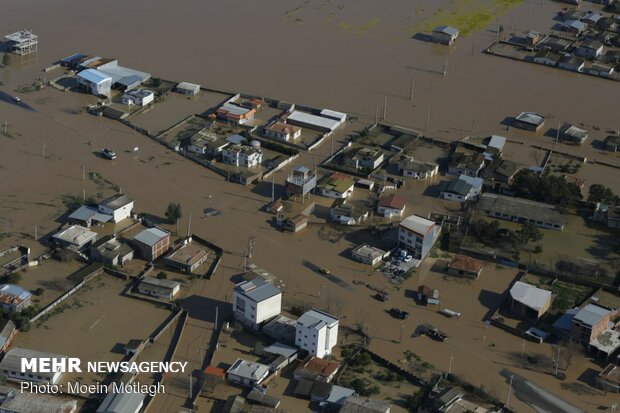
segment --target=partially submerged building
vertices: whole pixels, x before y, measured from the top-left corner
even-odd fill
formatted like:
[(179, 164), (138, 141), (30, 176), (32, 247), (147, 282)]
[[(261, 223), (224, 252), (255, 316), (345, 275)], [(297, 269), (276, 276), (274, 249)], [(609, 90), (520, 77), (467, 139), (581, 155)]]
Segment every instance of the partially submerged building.
[(141, 107), (149, 104), (154, 101), (154, 92), (144, 89), (136, 90), (131, 90), (123, 94), (121, 98), (122, 103), (128, 105), (132, 105)]
[(37, 52), (38, 48), (38, 36), (34, 34), (31, 30), (24, 29), (4, 36), (5, 46), (10, 53), (22, 56)]
[(237, 104), (232, 102), (226, 102), (220, 107), (215, 111), (215, 115), (218, 119), (234, 124), (239, 125), (243, 125), (253, 120), (257, 109), (252, 108), (248, 108)]
[(164, 261), (167, 266), (190, 274), (195, 272), (201, 265), (205, 263), (208, 258), (208, 254), (205, 248), (194, 242), (190, 238), (179, 247), (164, 257)]
[(0, 286), (0, 308), (5, 312), (14, 313), (18, 313), (31, 305), (32, 294), (28, 291), (17, 285), (13, 284), (4, 284)]
[(111, 77), (94, 69), (87, 69), (77, 73), (76, 79), (79, 87), (96, 96), (110, 97), (111, 95), (113, 81)]
[(133, 259), (134, 255), (134, 250), (127, 244), (112, 236), (106, 236), (93, 244), (90, 248), (90, 258), (94, 261), (102, 262), (104, 265), (113, 266), (122, 266)]
[(481, 178), (464, 175), (460, 175), (458, 179), (450, 181), (444, 181), (440, 187), (440, 196), (442, 199), (451, 200), (459, 202), (473, 201), (477, 199), (482, 190), (484, 180)]
[(455, 42), (459, 35), (459, 31), (455, 28), (450, 26), (438, 26), (432, 30), (432, 37), (435, 42), (440, 43), (446, 45), (451, 45)]
[(124, 393), (109, 392), (97, 409), (95, 413), (137, 413), (142, 409), (146, 395), (138, 392), (128, 392)]
[(378, 248), (370, 246), (369, 244), (360, 244), (351, 250), (351, 254), (354, 259), (365, 264), (368, 264), (373, 266), (381, 262), (389, 253)]
[(340, 173), (332, 173), (332, 174), (322, 179), (317, 186), (317, 192), (321, 195), (330, 198), (338, 198), (343, 199), (348, 197), (354, 192), (354, 181), (347, 175)]
[(509, 305), (512, 313), (521, 317), (536, 320), (545, 314), (550, 308), (552, 300), (552, 295), (550, 291), (541, 289), (525, 282), (516, 281), (509, 291)]
[(269, 375), (270, 370), (269, 366), (259, 363), (245, 360), (238, 358), (231, 366), (226, 373), (229, 382), (248, 387), (253, 387), (261, 384), (264, 379)]
[(112, 216), (107, 214), (102, 213), (96, 208), (87, 205), (83, 205), (79, 207), (68, 216), (68, 223), (78, 225), (89, 228), (95, 223), (102, 224), (111, 220), (112, 220)]
[(289, 124), (322, 132), (333, 132), (346, 121), (346, 114), (328, 110), (323, 110), (319, 116), (298, 110), (294, 110), (286, 116), (286, 123)]
[(335, 376), (340, 368), (340, 364), (336, 361), (327, 359), (323, 359), (313, 356), (309, 356), (302, 361), (294, 372), (294, 379), (299, 380), (304, 379), (316, 382), (329, 383)]
[(483, 268), (483, 262), (479, 260), (466, 256), (458, 254), (455, 254), (453, 258), (450, 262), (447, 267), (447, 274), (455, 276), (475, 279), (479, 276)]
[(99, 211), (104, 214), (111, 216), (114, 223), (117, 223), (130, 217), (134, 206), (134, 200), (126, 194), (117, 194), (101, 202), (98, 207)]
[(352, 156), (348, 162), (350, 165), (358, 171), (371, 171), (379, 167), (383, 163), (384, 159), (384, 151), (378, 148), (368, 147), (362, 147), (356, 151), (355, 155)]
[(316, 172), (304, 166), (295, 166), (286, 179), (285, 188), (286, 188), (287, 196), (300, 196), (304, 197), (316, 187), (317, 183), (317, 179)]
[(77, 400), (67, 397), (59, 395), (36, 393), (37, 392), (21, 391), (7, 386), (3, 386), (5, 389), (0, 390), (0, 413), (73, 413), (77, 412)]
[(175, 90), (178, 93), (193, 96), (197, 95), (200, 91), (200, 85), (186, 82), (181, 82), (176, 85)]
[(281, 311), (282, 293), (280, 289), (265, 281), (259, 278), (248, 281), (244, 281), (236, 285), (233, 290), (232, 305), (235, 319), (241, 323), (252, 329), (257, 330), (266, 322), (279, 315)]
[(59, 371), (49, 371), (51, 372), (35, 371), (27, 366), (25, 370), (22, 369), (22, 359), (31, 359), (48, 358), (51, 360), (60, 362), (68, 357), (66, 356), (43, 352), (35, 350), (13, 347), (5, 355), (0, 364), (0, 373), (8, 379), (12, 380), (33, 382), (45, 384), (56, 384), (59, 382), (63, 372)]
[(377, 206), (377, 214), (387, 218), (400, 217), (404, 214), (406, 206), (406, 200), (402, 197), (396, 193), (392, 193), (379, 198)]
[(594, 212), (593, 219), (600, 222), (604, 224), (609, 228), (614, 229), (620, 229), (620, 206), (613, 206), (601, 203), (597, 203), (596, 207)]
[(544, 124), (545, 120), (544, 116), (534, 112), (523, 112), (515, 117), (514, 122), (514, 127), (527, 130), (537, 132)]
[(298, 347), (306, 351), (311, 355), (320, 358), (324, 358), (330, 355), (337, 342), (338, 335), (339, 319), (329, 314), (315, 309), (306, 312), (297, 320), (296, 327), (296, 338), (295, 342)]
[(143, 230), (133, 238), (133, 243), (140, 256), (147, 261), (153, 261), (168, 251), (170, 246), (170, 233), (159, 228), (155, 227)]
[(294, 142), (300, 138), (302, 133), (302, 128), (279, 121), (275, 121), (264, 127), (263, 132), (266, 137), (270, 138), (284, 142)]
[(360, 225), (368, 219), (370, 212), (370, 210), (363, 201), (355, 201), (349, 202), (347, 199), (339, 198), (332, 203), (330, 210), (330, 219), (334, 222), (343, 225)]
[(222, 151), (222, 159), (225, 164), (250, 168), (260, 166), (263, 154), (261, 149), (258, 147), (242, 144), (234, 144), (224, 148)]
[(391, 408), (391, 404), (385, 401), (377, 400), (364, 397), (353, 396), (346, 398), (339, 413), (390, 413)]
[(434, 176), (438, 173), (439, 165), (435, 163), (429, 162), (425, 162), (419, 161), (409, 157), (406, 157), (398, 163), (399, 172), (402, 176), (409, 177), (416, 179), (427, 179)]
[(97, 240), (98, 234), (84, 227), (77, 225), (73, 225), (61, 230), (52, 236), (52, 240), (58, 247), (80, 252), (86, 250)]
[(139, 283), (136, 289), (137, 292), (144, 295), (171, 300), (180, 291), (181, 283), (176, 281), (158, 278), (149, 276), (145, 276)]
[(478, 211), (492, 217), (506, 220), (523, 224), (530, 223), (543, 228), (561, 231), (565, 225), (566, 217), (551, 205), (519, 198), (510, 197), (502, 195), (487, 193), (481, 195), (476, 207)]
[(572, 124), (565, 124), (559, 129), (561, 139), (564, 141), (574, 143), (581, 144), (588, 139), (588, 131), (584, 129), (579, 128)]
[(411, 215), (403, 220), (399, 226), (398, 242), (401, 247), (406, 247), (415, 259), (422, 260), (428, 255), (439, 235), (440, 231), (440, 227), (435, 222), (416, 215)]

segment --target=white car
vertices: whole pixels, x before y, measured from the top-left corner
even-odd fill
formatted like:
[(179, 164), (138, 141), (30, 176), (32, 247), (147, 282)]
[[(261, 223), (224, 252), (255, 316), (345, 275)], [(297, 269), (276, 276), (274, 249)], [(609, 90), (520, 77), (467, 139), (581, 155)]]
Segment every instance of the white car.
[(12, 100), (15, 102), (19, 103), (21, 102), (21, 98), (17, 96), (13, 96), (15, 97), (12, 97)]
[(403, 260), (403, 262), (407, 262), (411, 261), (412, 257), (411, 255), (407, 255)]

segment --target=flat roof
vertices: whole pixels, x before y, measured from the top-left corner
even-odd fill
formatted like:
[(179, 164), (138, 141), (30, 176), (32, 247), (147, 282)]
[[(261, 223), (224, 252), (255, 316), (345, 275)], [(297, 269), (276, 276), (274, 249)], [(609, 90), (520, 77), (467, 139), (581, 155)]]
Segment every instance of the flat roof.
[(402, 227), (423, 236), (429, 233), (435, 226), (435, 222), (419, 216), (415, 215), (411, 215), (403, 220), (400, 224)]
[(150, 78), (150, 74), (148, 73), (125, 67), (121, 66), (108, 66), (98, 69), (100, 72), (112, 77), (113, 83), (117, 83), (129, 87), (137, 83), (142, 83)]
[(385, 401), (377, 400), (372, 399), (363, 397), (353, 396), (346, 398), (343, 405), (339, 412), (340, 413), (385, 413), (389, 411), (391, 407), (391, 404)]
[(326, 326), (330, 327), (339, 322), (339, 319), (327, 313), (315, 309), (311, 309), (303, 314), (297, 321), (297, 324), (305, 328), (313, 328), (318, 330)]
[(184, 245), (179, 248), (171, 253), (167, 256), (165, 258), (174, 262), (179, 263), (185, 265), (192, 265), (201, 260), (207, 255), (207, 251), (203, 248), (198, 245), (192, 242)]
[(14, 395), (5, 399), (0, 407), (3, 411), (14, 412), (20, 412), (33, 413), (44, 412), (63, 413), (76, 411), (77, 407), (77, 400), (57, 395), (47, 394), (43, 394), (32, 392), (22, 392), (14, 388)]
[(500, 214), (505, 214), (510, 216), (521, 217), (534, 221), (542, 221), (562, 226), (565, 224), (566, 219), (564, 215), (555, 209), (552, 205), (529, 200), (521, 198), (510, 197), (502, 195), (487, 193), (483, 193), (481, 196), (476, 208), (480, 210), (491, 211)]
[(278, 342), (264, 348), (263, 351), (273, 354), (281, 355), (288, 358), (293, 356), (298, 352), (297, 348)]
[(372, 259), (379, 257), (383, 257), (386, 253), (386, 252), (378, 248), (371, 246), (367, 244), (362, 244), (353, 248), (352, 253), (366, 257)]
[(156, 227), (152, 228), (149, 228), (142, 231), (136, 235), (133, 239), (146, 245), (151, 247), (158, 243), (162, 239), (169, 236), (169, 233)]
[(179, 82), (176, 87), (177, 89), (190, 90), (194, 91), (200, 89), (200, 85), (187, 82)]
[(541, 125), (544, 121), (545, 120), (544, 116), (534, 112), (521, 112), (516, 118), (518, 121), (529, 124), (537, 126)]
[(99, 205), (110, 209), (115, 210), (123, 207), (135, 201), (132, 198), (125, 194), (117, 194), (101, 202)]
[(173, 289), (180, 286), (182, 283), (173, 280), (161, 279), (154, 277), (149, 276), (145, 276), (140, 282), (141, 286), (143, 284), (159, 287), (170, 289)]
[(84, 227), (77, 225), (73, 225), (69, 227), (60, 231), (53, 235), (53, 238), (67, 242), (76, 245), (80, 246), (85, 244), (91, 240), (97, 238), (97, 234)]
[(467, 256), (456, 254), (448, 265), (449, 268), (471, 272), (475, 272), (477, 273), (482, 270), (484, 263), (481, 261)]
[(345, 113), (332, 110), (328, 109), (324, 109), (320, 112), (320, 116), (329, 118), (336, 119), (340, 121), (345, 121), (347, 116)]
[(261, 302), (277, 295), (281, 294), (281, 290), (261, 278), (257, 278), (239, 283), (234, 287), (234, 291), (256, 302)]
[(269, 366), (259, 363), (245, 360), (238, 358), (233, 364), (227, 371), (228, 374), (232, 374), (241, 377), (248, 378), (254, 380), (260, 380), (263, 376), (269, 372)]
[(10, 298), (11, 301), (19, 301), (14, 304), (19, 304), (19, 302), (26, 300), (31, 297), (31, 293), (23, 288), (17, 285), (13, 284), (4, 284), (0, 286), (0, 302), (6, 302), (3, 298)]
[(379, 198), (378, 206), (401, 210), (405, 208), (406, 204), (406, 200), (398, 194), (393, 193), (386, 196)]
[(97, 209), (86, 205), (82, 205), (69, 215), (69, 219), (84, 221), (92, 220), (100, 222), (107, 222), (111, 220), (113, 216), (109, 215), (100, 213)]
[(334, 130), (340, 125), (341, 121), (326, 117), (318, 116), (304, 112), (295, 110), (289, 114), (286, 118), (291, 120), (328, 129), (332, 132)]
[(216, 110), (218, 111), (222, 111), (226, 112), (227, 116), (229, 114), (239, 116), (240, 116), (244, 115), (254, 109), (244, 107), (230, 102), (225, 102), (221, 107)]
[(143, 403), (145, 395), (141, 393), (119, 393), (109, 392), (101, 404), (97, 409), (96, 413), (123, 413), (136, 411)]
[(513, 299), (529, 307), (538, 311), (545, 305), (552, 294), (551, 292), (517, 280), (510, 290), (510, 294)]
[(450, 26), (438, 26), (433, 29), (433, 32), (447, 34), (452, 36), (454, 35), (458, 35), (459, 31), (455, 28)]
[[(0, 364), (0, 370), (4, 370), (16, 372), (22, 372), (21, 361), (24, 358), (30, 359), (35, 358), (46, 358), (61, 359), (68, 358), (68, 356), (51, 353), (35, 350), (16, 347), (12, 347), (5, 355)], [(51, 379), (57, 372), (38, 372), (37, 374), (47, 379)], [(27, 369), (23, 372), (32, 372), (32, 369)]]

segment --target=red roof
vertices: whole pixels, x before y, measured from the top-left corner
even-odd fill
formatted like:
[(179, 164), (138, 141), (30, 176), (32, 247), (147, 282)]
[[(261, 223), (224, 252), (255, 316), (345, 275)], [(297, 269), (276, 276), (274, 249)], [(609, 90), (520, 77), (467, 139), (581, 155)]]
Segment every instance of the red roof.
[(223, 378), (225, 377), (225, 371), (224, 369), (213, 366), (209, 366), (204, 370), (204, 374), (207, 375), (215, 376)]
[(401, 210), (405, 208), (406, 202), (404, 198), (396, 194), (390, 194), (379, 199), (379, 206), (388, 208)]
[(479, 260), (469, 257), (456, 254), (448, 266), (453, 269), (465, 271), (467, 272), (478, 273), (482, 270), (483, 266), (483, 262)]

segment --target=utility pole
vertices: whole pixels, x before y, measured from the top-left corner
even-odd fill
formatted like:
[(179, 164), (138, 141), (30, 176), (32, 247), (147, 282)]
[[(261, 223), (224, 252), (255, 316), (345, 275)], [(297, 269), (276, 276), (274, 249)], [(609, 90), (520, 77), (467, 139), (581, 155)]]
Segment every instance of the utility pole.
[(37, 241), (38, 237), (38, 233), (37, 235), (38, 230), (38, 226), (36, 223), (34, 226), (34, 241)]
[(193, 397), (192, 380), (192, 375), (190, 371), (189, 376), (189, 395), (190, 401)]
[(402, 323), (400, 328), (399, 343), (399, 344), (402, 343), (402, 338), (404, 327), (404, 323)]
[(86, 170), (85, 166), (80, 167), (82, 168), (82, 180), (85, 181), (85, 168)]
[(426, 131), (428, 131), (430, 127), (430, 120), (431, 110), (429, 107), (427, 110), (427, 116), (426, 127)]
[(6, 137), (7, 133), (7, 129), (8, 123), (5, 119), (4, 126), (4, 134)]
[(83, 201), (84, 205), (86, 202), (85, 202), (86, 200), (85, 193), (85, 189), (83, 186)]
[(410, 101), (413, 101), (414, 91), (414, 80), (412, 77), (411, 81), (410, 92)]
[(521, 358), (525, 357), (524, 356), (525, 349), (525, 345), (526, 343), (524, 338), (522, 345), (521, 354)]
[(387, 96), (384, 96), (384, 103), (383, 116), (383, 120), (386, 120), (387, 112)]
[(448, 374), (449, 375), (451, 374), (452, 368), (452, 363), (454, 359), (454, 356), (452, 355), (450, 355), (449, 369)]
[(512, 389), (512, 385), (514, 376), (514, 374), (510, 376), (510, 380), (508, 393), (506, 403), (506, 407), (510, 406), (509, 405), (510, 398)]
[(45, 158), (45, 153), (46, 145), (44, 141), (42, 151), (42, 157)]
[(558, 373), (560, 358), (560, 345), (558, 344), (557, 348), (557, 352), (555, 366), (555, 374), (554, 374), (557, 378)]
[(218, 327), (218, 320), (219, 308), (220, 307), (216, 306), (215, 311), (215, 326), (214, 331), (217, 331)]
[(448, 68), (448, 56), (446, 56), (444, 63), (443, 72), (442, 76), (446, 76)]
[(334, 152), (334, 138), (332, 133), (331, 138), (331, 151), (330, 156), (333, 156)]
[(556, 134), (556, 142), (554, 143), (558, 144), (559, 142), (560, 132), (561, 126), (561, 122), (558, 122), (558, 126)]
[(190, 210), (189, 216), (187, 232), (187, 233), (188, 240), (191, 234), (191, 227), (192, 213)]
[(273, 203), (275, 200), (275, 179), (273, 175), (272, 177), (272, 184), (271, 199)]
[(378, 123), (379, 109), (379, 105), (377, 102), (376, 106), (375, 117), (375, 122), (373, 123), (377, 124)]

